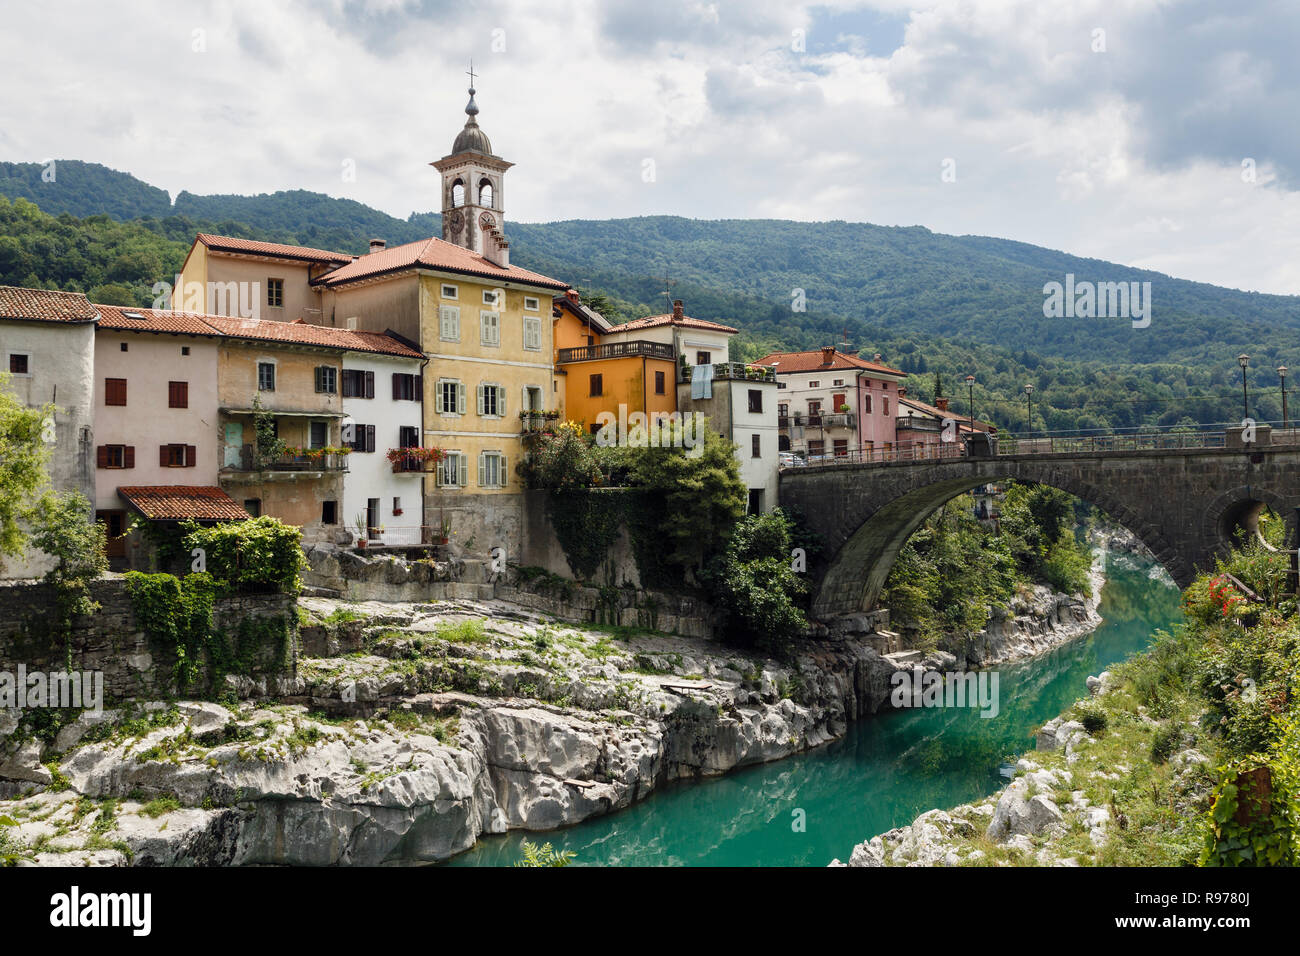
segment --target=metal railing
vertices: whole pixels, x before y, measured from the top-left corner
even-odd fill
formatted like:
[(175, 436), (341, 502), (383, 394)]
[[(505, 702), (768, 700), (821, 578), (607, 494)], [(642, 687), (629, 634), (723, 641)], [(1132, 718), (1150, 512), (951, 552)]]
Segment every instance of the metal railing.
[(415, 547), (435, 545), (441, 543), (441, 528), (419, 525), (386, 525), (382, 528), (368, 528), (366, 539), (366, 549), (393, 547)]
[(624, 342), (616, 342), (587, 346), (559, 349), (556, 354), (556, 364), (563, 364), (573, 362), (630, 357), (647, 357), (673, 360), (675, 357), (673, 345), (645, 340), (633, 340)]
[(343, 472), (348, 470), (348, 456), (344, 454), (330, 453), (315, 453), (283, 454), (270, 458), (259, 458), (256, 448), (253, 444), (246, 444), (240, 447), (239, 462), (236, 464), (227, 463), (221, 470), (231, 472)]
[[(775, 370), (767, 366), (751, 366), (738, 362), (712, 364), (713, 380), (725, 379), (746, 380), (761, 382), (776, 382)], [(692, 380), (693, 370), (696, 366), (679, 366), (678, 382), (688, 383)]]

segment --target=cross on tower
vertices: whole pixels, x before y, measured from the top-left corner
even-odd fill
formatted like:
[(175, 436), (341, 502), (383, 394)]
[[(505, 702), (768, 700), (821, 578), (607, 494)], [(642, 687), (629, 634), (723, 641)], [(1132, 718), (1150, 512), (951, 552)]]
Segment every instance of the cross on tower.
[(470, 64), (470, 68), (467, 72), (467, 74), (470, 78), (471, 82), (471, 87), (474, 87), (474, 82), (476, 75), (473, 70), (472, 63), (472, 58)]
[(665, 275), (664, 280), (665, 286), (664, 293), (670, 312), (673, 307), (673, 302), (671, 296), (671, 286), (677, 284), (672, 281), (668, 275)]

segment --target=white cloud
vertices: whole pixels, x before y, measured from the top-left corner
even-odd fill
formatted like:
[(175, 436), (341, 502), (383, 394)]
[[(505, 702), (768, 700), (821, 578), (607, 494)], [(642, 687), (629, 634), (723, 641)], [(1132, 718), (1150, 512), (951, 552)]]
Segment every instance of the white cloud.
[[(1300, 15), (1278, 3), (1241, 1), (1226, 18), (1207, 1), (1013, 0), (793, 4), (779, 0), (700, 0), (435, 3), (377, 0), (365, 4), (211, 3), (156, 3), (127, 14), (93, 2), (14, 7), (0, 41), (0, 81), (6, 89), (0, 159), (29, 161), (54, 156), (103, 162), (173, 191), (250, 193), (299, 188), (354, 198), (399, 216), (436, 207), (437, 175), (425, 164), (444, 154), (463, 121), (467, 60), (474, 57), (482, 125), (499, 153), (516, 163), (506, 192), (509, 218), (531, 221), (666, 213), (711, 218), (766, 216), (925, 225), (937, 231), (997, 235), (1228, 285), (1277, 292), (1300, 292), (1300, 207), (1292, 187), (1300, 178), (1300, 128), (1290, 121), (1300, 84), (1292, 50)], [(1258, 183), (1241, 182), (1242, 157), (1258, 163)], [(956, 183), (939, 178), (945, 158), (956, 161)], [(805, 54), (790, 48), (795, 28), (808, 34)], [(342, 181), (343, 160), (356, 160), (356, 182)], [(1106, 30), (1106, 53), (1092, 52), (1096, 28)], [(645, 158), (655, 159), (656, 182), (641, 179)]]

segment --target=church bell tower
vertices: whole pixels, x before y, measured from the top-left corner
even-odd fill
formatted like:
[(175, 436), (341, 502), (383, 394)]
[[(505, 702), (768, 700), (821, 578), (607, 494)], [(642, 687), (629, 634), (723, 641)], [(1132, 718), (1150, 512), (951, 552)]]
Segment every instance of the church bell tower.
[(442, 175), (442, 239), (479, 254), (501, 266), (509, 266), (508, 243), (504, 234), (504, 173), (513, 165), (492, 153), (490, 141), (477, 122), (478, 108), (475, 101), (474, 76), (471, 65), (469, 94), (470, 98), (465, 110), (467, 121), (455, 140), (449, 154), (431, 163)]

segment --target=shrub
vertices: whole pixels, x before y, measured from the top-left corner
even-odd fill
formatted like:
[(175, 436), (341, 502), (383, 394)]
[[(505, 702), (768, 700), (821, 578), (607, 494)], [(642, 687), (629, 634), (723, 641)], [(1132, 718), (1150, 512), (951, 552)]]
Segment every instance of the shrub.
[(254, 519), (224, 523), (205, 528), (192, 522), (184, 525), (185, 535), (182, 546), (188, 551), (198, 548), (205, 551), (207, 570), (219, 583), (231, 589), (276, 589), (289, 593), (296, 593), (301, 585), (299, 574), (306, 564), (301, 547), (301, 530), (269, 516)]

